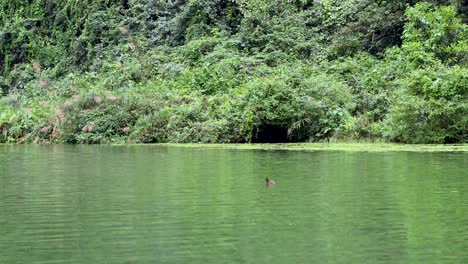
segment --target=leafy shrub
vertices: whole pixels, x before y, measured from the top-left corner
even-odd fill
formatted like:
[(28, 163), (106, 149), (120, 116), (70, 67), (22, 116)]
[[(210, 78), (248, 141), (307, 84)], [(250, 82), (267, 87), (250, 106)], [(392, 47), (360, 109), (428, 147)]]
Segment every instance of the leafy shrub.
[(178, 1), (146, 0), (110, 1), (0, 1), (0, 86), (2, 90), (0, 101), (0, 142), (56, 142), (79, 143), (145, 142), (254, 142), (278, 132), (284, 134), (283, 141), (309, 141), (377, 139), (416, 143), (450, 143), (467, 141), (467, 26), (458, 18), (464, 8), (460, 1), (390, 1), (347, 0), (307, 1), (200, 0)]

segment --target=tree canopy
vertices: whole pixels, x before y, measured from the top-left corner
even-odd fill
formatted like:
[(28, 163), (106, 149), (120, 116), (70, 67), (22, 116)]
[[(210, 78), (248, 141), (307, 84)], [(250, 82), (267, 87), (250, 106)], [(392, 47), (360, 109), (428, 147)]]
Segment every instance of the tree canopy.
[(271, 142), (349, 140), (378, 140), (409, 143), (468, 143), (468, 41), (467, 20), (468, 0), (437, 1), (303, 0), (274, 1), (258, 0), (110, 0), (88, 1), (22, 0), (14, 1), (0, 0), (0, 88), (0, 142), (56, 142), (79, 143), (136, 142)]

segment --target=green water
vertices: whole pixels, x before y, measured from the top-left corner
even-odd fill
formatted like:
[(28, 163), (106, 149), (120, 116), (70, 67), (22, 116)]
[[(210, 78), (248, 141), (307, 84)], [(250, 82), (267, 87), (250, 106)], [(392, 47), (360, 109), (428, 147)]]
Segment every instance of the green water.
[[(0, 146), (0, 263), (276, 263), (468, 263), (468, 153), (368, 152), (325, 151), (305, 152), (187, 148), (160, 146)], [(264, 177), (272, 177), (277, 184), (266, 188)]]

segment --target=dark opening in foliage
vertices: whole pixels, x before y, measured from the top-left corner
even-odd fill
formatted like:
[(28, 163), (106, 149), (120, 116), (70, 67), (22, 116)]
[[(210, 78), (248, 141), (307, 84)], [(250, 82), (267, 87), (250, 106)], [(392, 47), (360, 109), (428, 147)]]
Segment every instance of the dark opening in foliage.
[(284, 127), (277, 125), (262, 125), (259, 129), (257, 136), (253, 139), (253, 143), (286, 143), (291, 142), (288, 137), (288, 129)]

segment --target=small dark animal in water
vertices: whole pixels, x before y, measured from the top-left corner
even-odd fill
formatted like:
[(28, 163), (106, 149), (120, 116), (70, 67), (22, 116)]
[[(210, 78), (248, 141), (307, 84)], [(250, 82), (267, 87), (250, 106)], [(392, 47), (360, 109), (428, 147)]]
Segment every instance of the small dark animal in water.
[(275, 181), (268, 178), (266, 178), (265, 181), (266, 181), (266, 185), (269, 186), (275, 184)]

